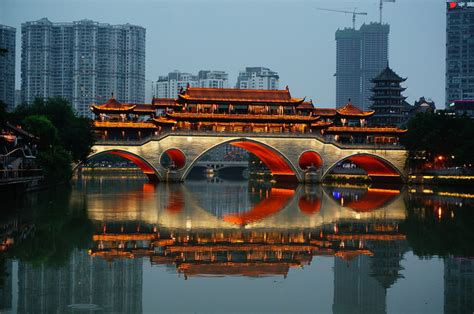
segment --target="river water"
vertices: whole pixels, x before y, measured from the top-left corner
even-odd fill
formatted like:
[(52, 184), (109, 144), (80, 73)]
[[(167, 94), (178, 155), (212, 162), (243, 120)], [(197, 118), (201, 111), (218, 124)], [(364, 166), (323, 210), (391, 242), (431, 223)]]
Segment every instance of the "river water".
[(87, 176), (75, 182), (71, 189), (59, 189), (30, 194), (20, 199), (4, 198), (1, 215), (0, 311), (25, 313), (110, 312), (182, 312), (205, 313), (213, 312), (370, 313), (472, 313), (474, 309), (474, 195), (461, 190), (435, 188), (328, 186), (303, 186), (273, 185), (267, 182), (207, 180), (187, 182), (183, 184), (150, 184), (141, 177), (119, 176)]

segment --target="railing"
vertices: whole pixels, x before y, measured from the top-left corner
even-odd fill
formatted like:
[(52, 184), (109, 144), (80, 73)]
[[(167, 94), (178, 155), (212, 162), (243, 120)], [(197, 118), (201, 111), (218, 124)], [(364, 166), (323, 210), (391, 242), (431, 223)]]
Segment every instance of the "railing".
[(295, 138), (301, 138), (316, 139), (325, 144), (332, 144), (340, 148), (355, 149), (367, 149), (396, 150), (405, 149), (398, 143), (343, 143), (328, 139), (317, 133), (274, 132), (239, 132), (223, 131), (219, 132), (215, 131), (176, 130), (173, 131), (165, 132), (158, 135), (152, 135), (138, 140), (136, 139), (98, 140), (96, 144), (103, 145), (118, 145), (120, 144), (134, 146), (140, 146), (152, 140), (156, 141), (168, 136), (216, 136), (239, 137), (256, 137)]
[(6, 183), (14, 181), (25, 181), (29, 179), (33, 180), (34, 179), (41, 179), (43, 176), (43, 170), (41, 169), (8, 169), (6, 170), (0, 170), (0, 183)]

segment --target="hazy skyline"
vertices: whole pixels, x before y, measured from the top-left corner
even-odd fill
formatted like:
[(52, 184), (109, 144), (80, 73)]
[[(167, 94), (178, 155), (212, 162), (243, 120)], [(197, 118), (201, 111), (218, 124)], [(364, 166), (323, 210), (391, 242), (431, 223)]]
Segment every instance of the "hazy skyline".
[[(69, 22), (86, 19), (113, 24), (136, 24), (146, 28), (146, 80), (153, 80), (174, 70), (195, 73), (202, 69), (221, 70), (229, 72), (229, 85), (233, 87), (239, 72), (248, 66), (265, 66), (280, 74), (280, 89), (288, 85), (293, 96), (311, 98), (317, 107), (335, 107), (336, 44), (334, 36), (337, 28), (352, 27), (352, 16), (333, 12), (317, 11), (318, 7), (346, 10), (353, 10), (356, 6), (358, 11), (367, 12), (368, 16), (357, 16), (356, 27), (379, 19), (379, 0), (349, 1), (298, 1), (282, 0), (278, 1), (262, 0), (251, 1), (181, 0), (137, 0), (133, 1), (113, 0), (0, 0), (0, 23), (17, 28), (17, 42), (16, 89), (20, 88), (21, 23), (46, 17), (52, 22)], [(389, 51), (390, 66), (400, 75), (408, 78), (404, 85), (408, 89), (403, 93), (411, 104), (421, 96), (434, 99), (438, 108), (444, 108), (445, 80), (445, 51), (446, 31), (445, 0), (420, 1), (412, 0), (396, 0), (396, 3), (384, 3), (384, 22), (390, 24)]]

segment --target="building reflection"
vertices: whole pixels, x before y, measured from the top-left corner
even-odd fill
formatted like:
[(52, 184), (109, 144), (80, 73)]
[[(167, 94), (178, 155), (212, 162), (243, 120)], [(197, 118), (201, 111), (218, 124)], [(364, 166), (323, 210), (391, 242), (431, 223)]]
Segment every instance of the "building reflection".
[(19, 262), (18, 273), (18, 313), (48, 313), (55, 312), (62, 313), (72, 311), (98, 311), (119, 313), (137, 313), (142, 311), (142, 259), (118, 259), (111, 262), (101, 259), (92, 258), (87, 251), (75, 249), (66, 264), (60, 266), (23, 262)]
[(472, 313), (474, 310), (474, 258), (467, 258), (450, 256), (444, 259), (444, 313)]

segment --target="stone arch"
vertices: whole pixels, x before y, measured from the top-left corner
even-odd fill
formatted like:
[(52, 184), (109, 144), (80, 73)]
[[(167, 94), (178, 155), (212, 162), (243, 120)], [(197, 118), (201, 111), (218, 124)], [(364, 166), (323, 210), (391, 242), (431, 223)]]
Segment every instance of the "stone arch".
[(318, 169), (322, 168), (324, 163), (321, 154), (313, 150), (306, 150), (300, 154), (298, 158), (298, 164), (301, 170), (305, 171), (308, 167), (312, 166), (317, 168)]
[(276, 148), (256, 140), (245, 138), (240, 138), (238, 139), (225, 140), (206, 149), (193, 160), (186, 169), (182, 176), (182, 181), (184, 181), (194, 166), (199, 160), (200, 158), (213, 149), (221, 145), (228, 144), (245, 149), (258, 157), (270, 170), (276, 180), (284, 181), (288, 180), (289, 181), (302, 181), (296, 167), (285, 155)]
[[(88, 160), (94, 157), (107, 154), (111, 154), (119, 156), (124, 158), (132, 162), (139, 167), (142, 171), (148, 178), (151, 181), (156, 182), (160, 180), (159, 172), (146, 160), (142, 157), (128, 151), (116, 149), (109, 149), (111, 150), (106, 150), (91, 154), (87, 157), (87, 161)], [(79, 167), (80, 163), (75, 167)]]
[(164, 151), (160, 156), (159, 161), (160, 161), (160, 165), (163, 167), (161, 164), (162, 158), (166, 155), (170, 158), (175, 165), (176, 166), (176, 170), (180, 170), (184, 168), (186, 164), (186, 156), (183, 151), (177, 148), (169, 148)]
[(338, 164), (345, 161), (350, 161), (366, 171), (368, 176), (372, 178), (391, 178), (398, 179), (403, 182), (404, 176), (400, 169), (399, 169), (386, 159), (380, 156), (374, 154), (366, 153), (357, 153), (345, 157), (340, 159), (331, 165), (325, 172), (322, 177), (322, 182)]

